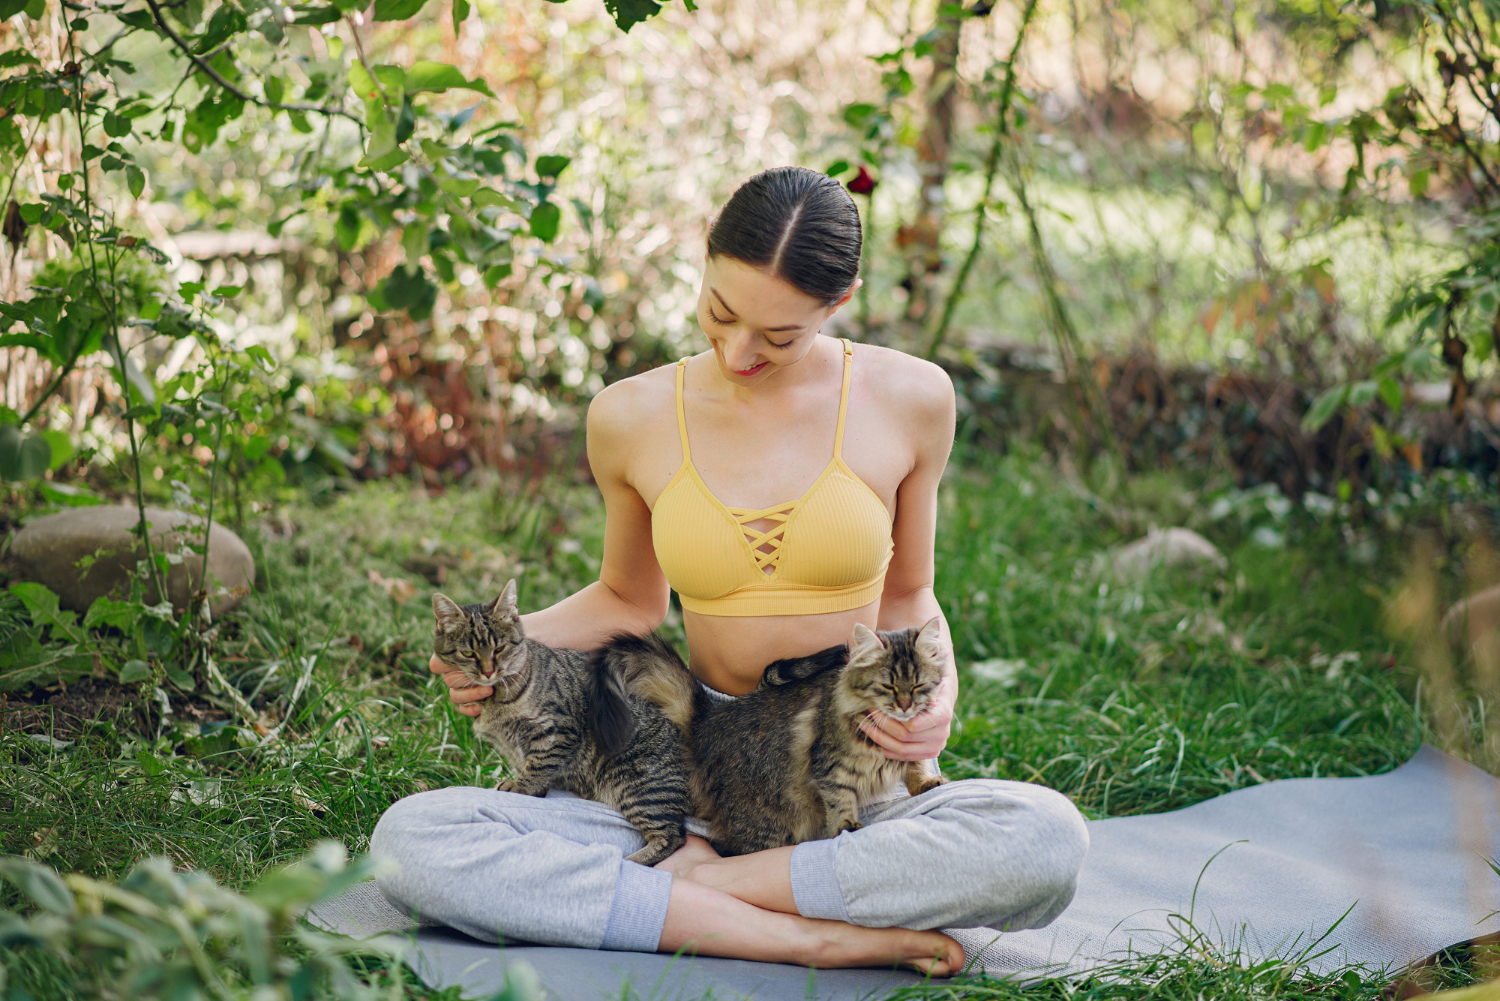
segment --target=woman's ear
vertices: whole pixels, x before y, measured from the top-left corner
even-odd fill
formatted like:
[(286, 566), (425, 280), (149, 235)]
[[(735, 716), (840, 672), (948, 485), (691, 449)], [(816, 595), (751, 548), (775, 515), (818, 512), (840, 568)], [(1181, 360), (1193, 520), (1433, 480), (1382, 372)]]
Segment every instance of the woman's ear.
[(829, 318), (852, 299), (858, 290), (863, 284), (863, 278), (856, 278), (854, 282), (842, 297), (833, 304), (829, 311), (828, 315), (825, 319)]

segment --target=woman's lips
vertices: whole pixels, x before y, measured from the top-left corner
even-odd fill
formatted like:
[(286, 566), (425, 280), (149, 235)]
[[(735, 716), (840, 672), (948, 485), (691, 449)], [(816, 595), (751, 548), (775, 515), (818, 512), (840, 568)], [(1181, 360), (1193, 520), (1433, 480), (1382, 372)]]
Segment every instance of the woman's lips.
[(749, 376), (755, 374), (766, 366), (769, 362), (764, 362), (745, 370), (734, 370), (734, 373), (741, 376)]

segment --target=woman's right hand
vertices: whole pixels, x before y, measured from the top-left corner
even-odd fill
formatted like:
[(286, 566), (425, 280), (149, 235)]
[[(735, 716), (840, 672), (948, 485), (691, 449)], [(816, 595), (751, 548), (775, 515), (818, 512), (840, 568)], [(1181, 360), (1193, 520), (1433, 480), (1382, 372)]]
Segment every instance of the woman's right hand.
[(445, 663), (434, 655), (429, 662), (429, 669), (440, 676), (449, 689), (449, 697), (458, 707), (459, 712), (467, 716), (477, 717), (482, 710), (476, 703), (490, 697), (493, 693), (493, 687), (473, 685), (459, 669)]

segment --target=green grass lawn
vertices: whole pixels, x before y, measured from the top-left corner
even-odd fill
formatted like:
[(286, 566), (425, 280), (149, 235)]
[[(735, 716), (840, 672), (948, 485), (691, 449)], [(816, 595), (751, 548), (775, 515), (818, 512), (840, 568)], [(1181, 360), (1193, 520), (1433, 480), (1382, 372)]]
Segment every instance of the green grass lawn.
[[(937, 588), (954, 630), (963, 686), (958, 724), (942, 765), (952, 778), (983, 776), (1043, 782), (1066, 793), (1092, 818), (1170, 810), (1258, 782), (1291, 777), (1365, 775), (1397, 767), (1426, 739), (1405, 654), (1382, 629), (1382, 598), (1400, 583), (1401, 532), (1350, 536), (1338, 526), (1290, 514), (1271, 549), (1249, 522), (1192, 514), (1210, 508), (1201, 487), (1160, 474), (1118, 484), (1109, 506), (1059, 477), (1048, 462), (1014, 457), (954, 469), (943, 490)], [(596, 575), (603, 516), (592, 488), (554, 480), (527, 489), (492, 480), (432, 498), (396, 483), (367, 484), (322, 506), (287, 506), (246, 532), (258, 558), (261, 588), (222, 625), (218, 662), (260, 711), (259, 732), (226, 725), (202, 693), (168, 692), (174, 712), (145, 736), (130, 710), (108, 710), (93, 723), (9, 711), (0, 738), (0, 853), (27, 855), (60, 870), (113, 878), (150, 854), (242, 887), (329, 837), (360, 853), (381, 810), (402, 795), (449, 784), (492, 784), (500, 760), (476, 740), (425, 667), (431, 633), (430, 578), (460, 602), (492, 597), (511, 575), (520, 579), (523, 609), (548, 604)], [(1116, 978), (1021, 989), (989, 982), (923, 990), (922, 996), (1376, 997), (1385, 984), (1358, 976), (1319, 982), (1280, 966), (1240, 967), (1182, 956), (1139, 963)], [(1117, 527), (1121, 506), (1166, 524), (1188, 515), (1225, 549), (1228, 572), (1163, 571), (1131, 583), (1100, 576), (1095, 557), (1126, 537)], [(27, 949), (3, 953), (11, 990), (56, 997), (52, 962)], [(31, 733), (49, 729), (76, 742), (57, 749), (17, 730), (23, 717)], [(408, 975), (401, 990), (425, 994)], [(681, 639), (676, 615), (663, 629)]]

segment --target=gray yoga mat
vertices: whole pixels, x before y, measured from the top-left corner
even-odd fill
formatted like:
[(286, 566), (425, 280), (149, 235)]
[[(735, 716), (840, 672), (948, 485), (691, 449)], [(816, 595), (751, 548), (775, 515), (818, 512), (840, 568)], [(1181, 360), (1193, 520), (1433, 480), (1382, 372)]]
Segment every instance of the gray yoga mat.
[[(1317, 973), (1357, 964), (1378, 970), (1403, 967), (1456, 944), (1500, 931), (1500, 879), (1485, 861), (1500, 858), (1500, 779), (1425, 746), (1411, 761), (1391, 773), (1365, 778), (1284, 780), (1244, 789), (1175, 812), (1090, 822), (1091, 844), (1070, 909), (1046, 929), (1001, 934), (990, 929), (949, 929), (971, 958), (971, 970), (1024, 980), (1106, 970), (1134, 956), (1207, 949), (1248, 962), (1271, 958), (1298, 960)], [(502, 950), (439, 927), (416, 929), (367, 883), (309, 913), (315, 925), (356, 938), (397, 931), (410, 936), (409, 962), (425, 983), (437, 989), (459, 984), (472, 997), (502, 988), (507, 966), (524, 959), (551, 996), (566, 1001), (618, 998), (626, 981), (644, 998), (731, 999), (848, 1001), (884, 995), (921, 979), (913, 974), (883, 970), (808, 971), (798, 967), (727, 960), (514, 945)]]

